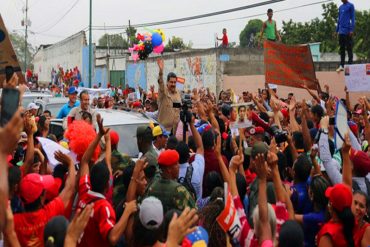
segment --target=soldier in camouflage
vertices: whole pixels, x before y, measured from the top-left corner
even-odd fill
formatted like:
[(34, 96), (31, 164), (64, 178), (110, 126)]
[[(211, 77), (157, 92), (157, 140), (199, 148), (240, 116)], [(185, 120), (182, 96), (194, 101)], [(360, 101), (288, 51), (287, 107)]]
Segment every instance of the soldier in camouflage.
[(145, 197), (153, 196), (157, 198), (161, 201), (163, 205), (164, 213), (172, 209), (177, 209), (181, 211), (185, 209), (186, 207), (195, 208), (195, 201), (189, 192), (184, 186), (177, 182), (177, 179), (179, 175), (179, 154), (174, 150), (166, 150), (159, 155), (158, 160), (158, 164), (161, 171), (161, 176), (159, 179), (155, 179), (148, 187), (145, 193)]

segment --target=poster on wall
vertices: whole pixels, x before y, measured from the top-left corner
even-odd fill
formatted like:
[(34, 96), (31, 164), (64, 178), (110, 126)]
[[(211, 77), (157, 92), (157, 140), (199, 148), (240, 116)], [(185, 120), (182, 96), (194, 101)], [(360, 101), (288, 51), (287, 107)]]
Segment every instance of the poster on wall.
[(265, 41), (264, 46), (265, 82), (281, 85), (300, 88), (304, 85), (311, 89), (317, 90), (318, 81), (316, 77), (313, 61), (310, 49), (308, 45), (286, 45), (281, 43), (269, 41)]
[(12, 45), (6, 28), (2, 18), (0, 14), (0, 88), (4, 87), (3, 86), (3, 83), (5, 79), (5, 69), (8, 65), (9, 66), (13, 67), (14, 72), (16, 73), (19, 79), (18, 80), (19, 84), (23, 84), (25, 83), (25, 79), (20, 66), (16, 55)]
[(345, 83), (349, 92), (361, 92), (370, 91), (370, 64), (355, 64), (351, 65), (345, 65), (344, 69)]
[(126, 74), (126, 84), (127, 82), (129, 86), (136, 89), (140, 87), (141, 88), (145, 91), (147, 90), (147, 83), (146, 76), (145, 63), (136, 63), (134, 64), (129, 64), (127, 65)]

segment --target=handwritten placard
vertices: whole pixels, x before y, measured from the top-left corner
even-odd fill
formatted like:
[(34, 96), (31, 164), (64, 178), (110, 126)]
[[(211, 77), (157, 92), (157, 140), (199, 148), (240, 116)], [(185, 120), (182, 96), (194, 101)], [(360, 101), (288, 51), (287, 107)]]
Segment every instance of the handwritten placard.
[(370, 91), (370, 64), (357, 64), (353, 65), (346, 65), (344, 69), (345, 81), (347, 88), (348, 91), (353, 92), (359, 92)]

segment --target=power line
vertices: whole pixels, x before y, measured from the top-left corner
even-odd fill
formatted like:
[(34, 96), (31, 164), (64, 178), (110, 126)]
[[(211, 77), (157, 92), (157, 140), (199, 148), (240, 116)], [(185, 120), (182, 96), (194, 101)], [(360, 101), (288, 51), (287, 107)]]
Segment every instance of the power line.
[[(266, 1), (249, 5), (234, 8), (230, 9), (213, 12), (210, 13), (193, 16), (175, 19), (162, 21), (148, 23), (136, 24), (130, 25), (133, 27), (137, 28), (142, 27), (146, 27), (162, 25), (174, 23), (187, 21), (204, 18), (218, 15), (230, 13), (247, 9), (258, 7), (269, 4), (285, 1), (286, 0), (268, 0), (270, 1)], [(109, 29), (121, 29), (127, 27), (125, 26), (110, 26)]]
[[(214, 21), (205, 22), (192, 24), (179, 26), (165, 28), (168, 29), (173, 29), (189, 27), (194, 26), (205, 25), (210, 24), (223, 22), (228, 21), (232, 21), (236, 20), (252, 18), (252, 17), (256, 17), (267, 14), (265, 13), (266, 12), (247, 16), (246, 16), (234, 18), (220, 20)], [(326, 0), (324, 1), (316, 2), (308, 4), (301, 5), (293, 7), (283, 9), (279, 10), (274, 10), (274, 13), (281, 12), (283, 12), (300, 8), (324, 3), (328, 2), (332, 2), (334, 0)]]
[(43, 33), (48, 31), (54, 27), (67, 15), (68, 15), (69, 12), (76, 6), (79, 1), (80, 0), (76, 0), (68, 10), (53, 24), (48, 28), (42, 31), (36, 32), (34, 33), (38, 34)]

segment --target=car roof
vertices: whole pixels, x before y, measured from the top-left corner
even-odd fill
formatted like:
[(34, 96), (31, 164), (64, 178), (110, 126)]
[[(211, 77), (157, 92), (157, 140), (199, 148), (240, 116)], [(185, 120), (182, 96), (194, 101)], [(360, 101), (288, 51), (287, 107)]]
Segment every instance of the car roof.
[(30, 92), (32, 93), (25, 93), (23, 94), (23, 98), (52, 98), (53, 96), (53, 95), (46, 93), (36, 93)]
[(63, 97), (48, 97), (46, 98), (40, 99), (36, 99), (35, 102), (39, 102), (41, 101), (45, 103), (46, 104), (64, 104), (68, 102), (69, 100), (69, 98)]
[(154, 120), (148, 117), (143, 114), (134, 112), (129, 112), (121, 110), (105, 109), (96, 109), (97, 113), (99, 113), (104, 120), (104, 126), (124, 125), (129, 124), (147, 124), (151, 122), (155, 122)]

